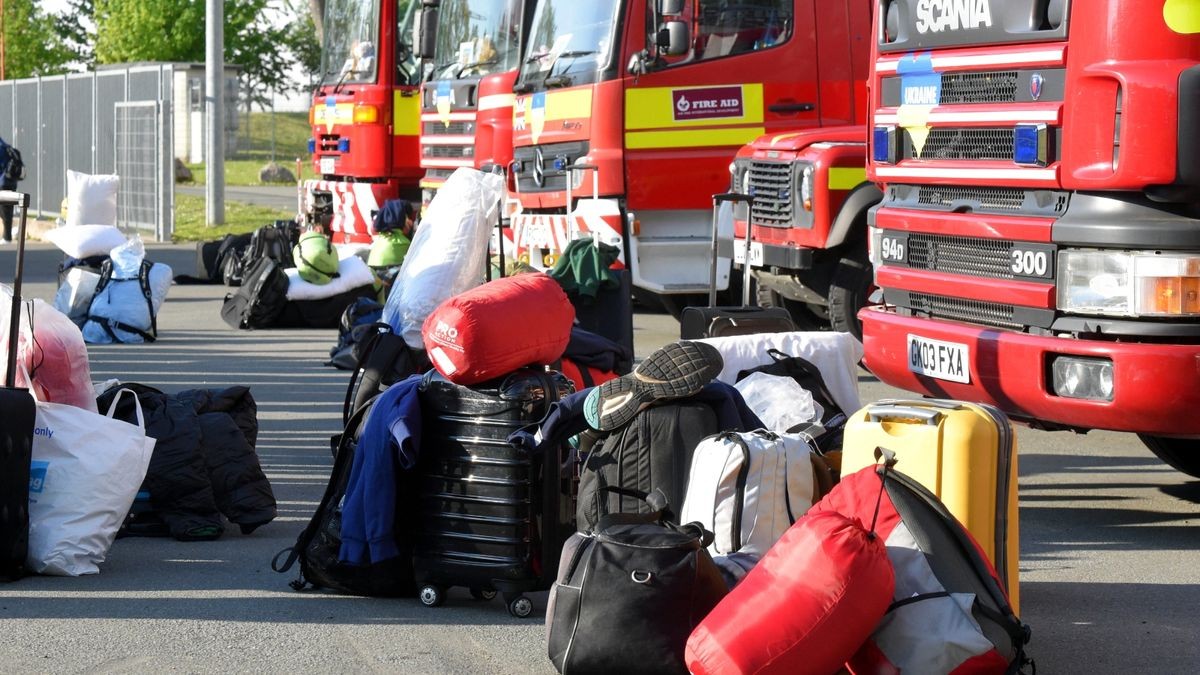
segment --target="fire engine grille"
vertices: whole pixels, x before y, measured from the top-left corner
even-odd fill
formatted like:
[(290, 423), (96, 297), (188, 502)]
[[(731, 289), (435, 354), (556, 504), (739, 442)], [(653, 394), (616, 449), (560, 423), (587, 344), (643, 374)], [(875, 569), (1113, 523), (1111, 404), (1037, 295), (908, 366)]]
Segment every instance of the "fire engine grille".
[(935, 159), (942, 160), (1014, 160), (1013, 136), (1015, 131), (1011, 128), (935, 128), (930, 131), (922, 150), (918, 155), (916, 149), (910, 145), (906, 145), (905, 158)]
[(755, 224), (770, 227), (790, 227), (793, 222), (794, 205), (793, 184), (793, 165), (789, 163), (752, 161), (748, 169), (749, 191), (754, 197), (752, 219)]
[(1023, 330), (1024, 326), (1014, 319), (1014, 306), (1005, 304), (961, 299), (921, 293), (910, 293), (911, 310), (924, 313), (934, 318), (942, 318), (1013, 330)]
[(426, 145), (422, 151), (425, 158), (451, 159), (473, 159), (474, 155), (473, 146), (451, 145)]
[(889, 187), (889, 197), (899, 205), (911, 208), (930, 207), (950, 209), (968, 208), (973, 211), (1011, 213), (1023, 212), (1029, 215), (1060, 216), (1066, 212), (1069, 199), (1067, 193), (1054, 191), (1030, 191), (1014, 188), (938, 186), (934, 185), (912, 186), (894, 185)]
[(450, 122), (449, 126), (437, 121), (428, 121), (422, 123), (422, 134), (427, 136), (448, 135), (472, 135), (474, 132), (474, 122), (468, 121), (454, 121)]
[(941, 76), (941, 104), (978, 103), (1011, 103), (1017, 101), (1018, 79), (1018, 70), (958, 73), (946, 73)]
[(1011, 260), (1012, 242), (1004, 240), (910, 233), (907, 240), (907, 261), (910, 268), (1001, 279), (1013, 279)]
[(1013, 188), (981, 188), (934, 186), (920, 186), (918, 204), (951, 207), (957, 202), (970, 202), (979, 204), (983, 208), (990, 210), (1019, 211), (1025, 200), (1025, 190)]

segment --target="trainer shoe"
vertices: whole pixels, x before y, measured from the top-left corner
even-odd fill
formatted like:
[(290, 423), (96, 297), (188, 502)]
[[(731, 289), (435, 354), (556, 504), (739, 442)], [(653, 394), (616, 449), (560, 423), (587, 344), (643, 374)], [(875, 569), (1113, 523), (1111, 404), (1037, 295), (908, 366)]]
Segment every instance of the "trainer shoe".
[(652, 353), (636, 367), (632, 373), (606, 382), (594, 388), (585, 400), (584, 414), (589, 426), (600, 431), (609, 431), (625, 425), (641, 410), (655, 403), (694, 395), (720, 373), (724, 366), (720, 351), (706, 343), (691, 341), (679, 341), (668, 344)]

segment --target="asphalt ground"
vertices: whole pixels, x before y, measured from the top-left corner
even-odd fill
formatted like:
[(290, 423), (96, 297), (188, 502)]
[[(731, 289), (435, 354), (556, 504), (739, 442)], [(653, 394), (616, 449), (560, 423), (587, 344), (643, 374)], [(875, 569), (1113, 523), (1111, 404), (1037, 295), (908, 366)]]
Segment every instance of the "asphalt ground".
[[(534, 594), (534, 618), (512, 619), (499, 601), (476, 603), (462, 589), (453, 590), (445, 606), (430, 610), (412, 599), (384, 600), (292, 591), (287, 584), (296, 575), (272, 572), (270, 558), (293, 543), (315, 509), (331, 466), (328, 437), (337, 431), (347, 374), (322, 365), (335, 338), (335, 330), (232, 331), (218, 317), (224, 286), (174, 286), (159, 318), (160, 341), (150, 345), (89, 346), (92, 378), (145, 383), (168, 391), (249, 384), (259, 405), (260, 430), (258, 451), (279, 502), (279, 518), (246, 537), (231, 527), (219, 541), (185, 543), (167, 539), (122, 539), (115, 542), (99, 575), (77, 578), (33, 577), (0, 587), (0, 673), (135, 672), (290, 673), (299, 672), (518, 673), (552, 672), (544, 649), (544, 593)], [(1131, 435), (1100, 433), (1078, 436), (1019, 428), (1022, 618), (1034, 628), (1030, 649), (1041, 673), (1191, 673), (1199, 671), (1200, 539), (1196, 530), (1200, 483), (1166, 468)], [(53, 299), (58, 251), (36, 244), (28, 251), (25, 296)], [(678, 325), (667, 315), (641, 312), (634, 317), (639, 357), (677, 336)], [(149, 258), (172, 265), (176, 273), (194, 273), (193, 247), (150, 245)], [(860, 378), (863, 401), (904, 395), (862, 372)], [(0, 247), (0, 281), (9, 279), (13, 266), (13, 246)]]

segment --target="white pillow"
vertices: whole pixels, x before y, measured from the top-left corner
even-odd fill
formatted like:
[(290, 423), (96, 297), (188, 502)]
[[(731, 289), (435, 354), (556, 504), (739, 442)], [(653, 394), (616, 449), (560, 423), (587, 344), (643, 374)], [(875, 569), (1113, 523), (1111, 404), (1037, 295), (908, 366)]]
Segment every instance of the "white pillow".
[(116, 225), (117, 217), (117, 191), (119, 187), (119, 175), (95, 175), (67, 170), (67, 226), (76, 226), (84, 224)]
[(65, 226), (46, 231), (43, 236), (69, 256), (79, 258), (101, 255), (108, 255), (112, 249), (126, 243), (126, 237), (119, 229), (111, 225), (90, 225)]

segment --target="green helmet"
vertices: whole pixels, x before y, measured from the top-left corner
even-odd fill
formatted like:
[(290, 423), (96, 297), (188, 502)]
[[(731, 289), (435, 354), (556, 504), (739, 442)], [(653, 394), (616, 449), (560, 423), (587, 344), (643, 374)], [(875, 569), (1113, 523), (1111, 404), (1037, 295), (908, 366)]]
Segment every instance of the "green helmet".
[(408, 251), (410, 244), (410, 239), (398, 230), (392, 230), (376, 234), (369, 253), (367, 263), (371, 268), (381, 268), (392, 267), (401, 265)]
[(318, 285), (325, 285), (338, 276), (339, 258), (335, 249), (325, 235), (316, 231), (311, 231), (302, 235), (293, 250), (293, 258), (298, 270), (299, 277), (307, 282)]

